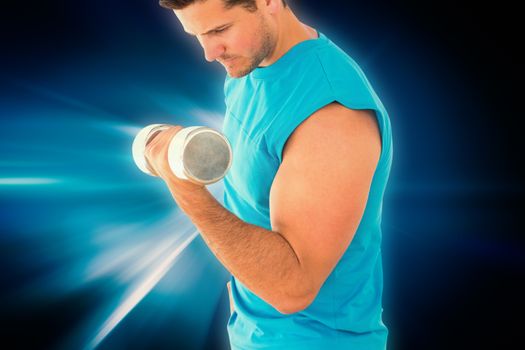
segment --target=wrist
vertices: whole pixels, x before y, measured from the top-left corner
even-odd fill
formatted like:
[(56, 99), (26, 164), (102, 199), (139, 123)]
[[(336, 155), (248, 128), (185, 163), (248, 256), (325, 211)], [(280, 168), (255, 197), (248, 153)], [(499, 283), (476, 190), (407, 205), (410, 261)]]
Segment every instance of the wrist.
[[(204, 185), (200, 185), (189, 182), (190, 181), (178, 180), (176, 184), (168, 180), (166, 183), (173, 197), (181, 209), (187, 214), (194, 211), (204, 207), (206, 202), (209, 202), (211, 196), (213, 197), (206, 187)], [(182, 181), (185, 183), (183, 184), (179, 183)]]

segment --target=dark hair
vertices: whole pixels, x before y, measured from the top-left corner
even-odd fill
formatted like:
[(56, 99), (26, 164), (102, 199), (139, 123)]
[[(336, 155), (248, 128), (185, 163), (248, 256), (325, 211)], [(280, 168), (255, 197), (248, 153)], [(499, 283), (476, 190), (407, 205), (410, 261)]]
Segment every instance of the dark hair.
[[(182, 9), (196, 2), (203, 2), (207, 0), (159, 0), (159, 5), (165, 8), (171, 9), (175, 9), (177, 10)], [(230, 9), (237, 5), (244, 7), (247, 11), (253, 12), (257, 10), (256, 0), (223, 0), (226, 9)], [(283, 6), (287, 7), (286, 0), (282, 0)]]

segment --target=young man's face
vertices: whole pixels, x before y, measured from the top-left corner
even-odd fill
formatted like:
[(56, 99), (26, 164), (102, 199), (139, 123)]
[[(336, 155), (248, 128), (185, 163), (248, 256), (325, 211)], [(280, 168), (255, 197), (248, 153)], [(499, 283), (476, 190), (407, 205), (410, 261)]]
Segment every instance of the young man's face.
[(206, 60), (211, 62), (216, 60), (224, 66), (229, 76), (237, 78), (246, 75), (256, 68), (266, 58), (274, 51), (276, 40), (269, 23), (260, 8), (254, 12), (250, 12), (242, 6), (236, 6), (228, 10), (224, 6), (223, 0), (207, 0), (205, 1), (198, 1), (181, 10), (174, 10), (185, 31), (190, 34), (196, 36), (204, 50)]

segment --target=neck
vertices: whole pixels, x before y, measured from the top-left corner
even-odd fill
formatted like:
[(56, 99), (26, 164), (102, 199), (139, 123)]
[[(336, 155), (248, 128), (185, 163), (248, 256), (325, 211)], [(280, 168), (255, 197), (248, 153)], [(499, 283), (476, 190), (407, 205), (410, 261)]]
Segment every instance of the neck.
[(316, 30), (300, 22), (298, 19), (288, 7), (281, 14), (280, 18), (277, 19), (276, 44), (272, 54), (261, 62), (260, 67), (269, 66), (275, 62), (294, 46), (303, 41), (317, 38), (317, 34)]

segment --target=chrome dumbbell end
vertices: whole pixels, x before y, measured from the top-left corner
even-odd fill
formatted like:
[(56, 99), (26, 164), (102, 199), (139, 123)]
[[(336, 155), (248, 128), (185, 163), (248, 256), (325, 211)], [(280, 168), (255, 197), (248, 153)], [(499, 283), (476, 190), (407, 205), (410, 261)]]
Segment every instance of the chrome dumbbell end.
[(220, 180), (224, 177), (231, 166), (232, 162), (232, 150), (228, 141), (225, 136), (215, 130), (208, 127), (197, 126), (183, 129), (178, 132), (170, 143), (168, 151), (168, 159), (170, 167), (176, 176), (183, 179), (187, 179), (202, 184), (208, 185), (216, 182)]

